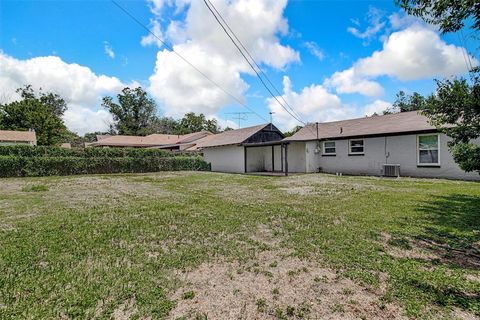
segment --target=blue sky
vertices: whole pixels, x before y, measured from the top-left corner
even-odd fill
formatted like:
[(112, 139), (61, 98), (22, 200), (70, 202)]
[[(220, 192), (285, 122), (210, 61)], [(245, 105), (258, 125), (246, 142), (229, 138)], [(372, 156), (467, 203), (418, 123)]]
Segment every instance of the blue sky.
[[(229, 1), (212, 1), (288, 102), (304, 121), (326, 121), (362, 116), (389, 107), (398, 91), (429, 93), (435, 88), (434, 78), (463, 74), (467, 68), (462, 44), (457, 34), (442, 36), (432, 27), (404, 14), (390, 1), (307, 1), (241, 0)], [(62, 94), (70, 104), (65, 120), (69, 128), (80, 133), (105, 129), (111, 119), (100, 106), (101, 96), (116, 94), (124, 85), (142, 85), (157, 101), (160, 114), (179, 117), (187, 111), (201, 112), (218, 119), (223, 126), (234, 126), (230, 112), (249, 111), (233, 101), (177, 57), (151, 39), (145, 31), (109, 1), (7, 1), (0, 2), (0, 81), (3, 99), (14, 99), (13, 89), (26, 83)], [(154, 1), (129, 1), (117, 0), (120, 4), (224, 88), (268, 120), (269, 111), (275, 112), (273, 121), (285, 130), (299, 124), (272, 100), (200, 0)], [(265, 122), (251, 113), (241, 126)], [(476, 44), (467, 37), (466, 50), (474, 48)]]

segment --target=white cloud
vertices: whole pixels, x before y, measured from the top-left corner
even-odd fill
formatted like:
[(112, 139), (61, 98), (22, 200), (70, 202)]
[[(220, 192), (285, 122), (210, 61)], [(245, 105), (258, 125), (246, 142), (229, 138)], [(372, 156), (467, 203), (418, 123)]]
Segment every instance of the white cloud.
[[(186, 10), (185, 14), (179, 15), (185, 20), (171, 20), (165, 33), (166, 39), (174, 45), (175, 50), (233, 95), (241, 99), (248, 86), (242, 78), (242, 74), (252, 74), (253, 72), (212, 16), (202, 1), (192, 1), (189, 6), (185, 6), (186, 1), (171, 1), (166, 4), (177, 10)], [(288, 34), (288, 24), (283, 15), (287, 0), (241, 0), (229, 2), (214, 0), (212, 2), (242, 42), (259, 64), (282, 70), (290, 64), (300, 60), (299, 53), (291, 48), (280, 43), (279, 36)], [(155, 70), (150, 79), (149, 92), (161, 102), (167, 115), (178, 116), (190, 111), (202, 112), (208, 115), (216, 114), (221, 107), (232, 102), (232, 99), (172, 52), (166, 49), (158, 52)], [(156, 19), (162, 19), (161, 15)]]
[[(371, 56), (360, 59), (350, 68), (332, 75), (325, 83), (336, 88), (338, 93), (358, 93), (368, 96), (378, 96), (382, 94), (381, 85), (372, 80), (382, 76), (387, 76), (403, 81), (423, 79), (438, 77), (447, 77), (463, 74), (468, 71), (463, 54), (463, 48), (445, 43), (436, 32), (422, 24), (415, 23), (404, 30), (391, 33), (385, 40), (382, 49), (374, 52)], [(478, 65), (478, 60), (471, 56), (474, 65)], [(403, 24), (397, 21), (395, 25), (399, 26)]]
[[(276, 97), (283, 102), (282, 98), (298, 113), (302, 121), (308, 122), (321, 121), (333, 121), (343, 119), (350, 117), (354, 114), (353, 108), (343, 105), (339, 97), (331, 93), (322, 85), (313, 85), (303, 88), (301, 92), (295, 92), (292, 88), (291, 81), (286, 75), (283, 80), (283, 93), (282, 97)], [(267, 98), (268, 107), (274, 114), (274, 123), (279, 124), (282, 129), (290, 129), (297, 125), (302, 125), (298, 121), (294, 120), (278, 103), (274, 98)]]
[(41, 88), (46, 91), (52, 91), (61, 95), (67, 102), (69, 109), (65, 114), (64, 119), (69, 129), (82, 134), (89, 131), (104, 130), (109, 126), (104, 122), (109, 120), (105, 110), (99, 110), (100, 100), (102, 95), (116, 93), (125, 86), (118, 78), (95, 74), (88, 68), (74, 63), (70, 64), (66, 63), (56, 56), (37, 57), (25, 60), (19, 60), (0, 52), (0, 94), (8, 94), (11, 102), (19, 96), (10, 94), (20, 87), (30, 84), (36, 89)]
[(381, 115), (386, 110), (392, 108), (392, 104), (388, 102), (381, 100), (375, 100), (374, 102), (365, 106), (363, 111), (364, 115), (368, 116), (372, 116), (373, 114), (377, 114)]
[[(449, 77), (455, 75), (462, 74), (468, 71), (463, 56), (463, 48), (447, 44), (433, 31), (422, 26), (415, 25), (403, 30), (392, 33), (383, 45), (383, 49), (375, 52), (369, 57), (360, 60), (356, 63), (354, 68), (360, 75), (373, 76), (387, 75), (402, 80), (411, 80), (435, 77)], [(479, 62), (475, 60), (476, 65)]]
[(116, 58), (115, 57), (115, 54), (112, 48), (108, 42), (106, 40), (104, 43), (104, 51), (107, 56), (112, 59)]
[(361, 76), (357, 75), (356, 71), (354, 67), (343, 71), (335, 72), (331, 77), (326, 80), (324, 84), (329, 87), (334, 87), (338, 93), (359, 93), (366, 96), (381, 96), (383, 93), (383, 89), (381, 85), (377, 82), (368, 79)]
[(313, 56), (317, 57), (319, 60), (323, 60), (324, 58), (325, 57), (323, 52), (315, 42), (311, 41), (308, 41), (303, 44)]
[(152, 32), (147, 35), (142, 37), (141, 40), (141, 45), (144, 46), (155, 45), (160, 48), (163, 44), (161, 40), (165, 40), (164, 39), (161, 29), (160, 24), (157, 19), (152, 19), (151, 21), (151, 25), (150, 32)]
[(384, 28), (386, 24), (383, 18), (384, 15), (382, 11), (374, 7), (370, 7), (367, 15), (366, 20), (369, 24), (367, 28), (363, 31), (359, 31), (360, 22), (355, 19), (351, 19), (351, 22), (355, 24), (358, 27), (351, 27), (347, 28), (347, 31), (356, 37), (365, 40), (363, 45), (368, 45), (370, 40), (380, 32)]

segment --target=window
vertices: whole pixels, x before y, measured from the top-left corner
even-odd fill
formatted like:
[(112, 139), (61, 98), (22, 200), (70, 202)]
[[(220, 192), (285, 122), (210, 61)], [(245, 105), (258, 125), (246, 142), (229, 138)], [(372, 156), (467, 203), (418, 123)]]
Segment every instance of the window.
[(364, 154), (364, 140), (362, 139), (358, 139), (360, 140), (350, 140), (349, 143), (349, 154), (353, 154), (353, 155), (357, 154), (359, 155)]
[(325, 141), (323, 144), (323, 154), (326, 155), (335, 155), (336, 153), (336, 149), (335, 142), (333, 141)]
[(417, 135), (418, 163), (420, 165), (440, 165), (439, 152), (439, 134), (431, 134), (429, 135)]

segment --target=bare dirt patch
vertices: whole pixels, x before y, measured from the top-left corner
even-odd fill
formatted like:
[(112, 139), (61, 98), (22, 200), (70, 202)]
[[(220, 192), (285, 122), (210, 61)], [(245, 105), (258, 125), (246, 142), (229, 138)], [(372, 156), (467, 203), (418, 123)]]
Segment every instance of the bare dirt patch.
[(399, 307), (381, 302), (381, 295), (372, 290), (358, 285), (351, 280), (339, 277), (335, 271), (320, 266), (314, 262), (293, 257), (286, 257), (275, 250), (257, 254), (256, 260), (246, 263), (217, 261), (203, 264), (195, 270), (188, 271), (181, 276), (183, 285), (171, 297), (177, 301), (177, 305), (170, 315), (171, 320), (182, 316), (192, 320), (199, 316), (206, 316), (210, 319), (277, 319), (283, 317), (313, 319), (355, 319), (359, 318), (378, 319), (398, 319), (403, 318)]
[(113, 315), (113, 319), (116, 320), (127, 320), (132, 318), (132, 317), (137, 311), (136, 303), (134, 298), (125, 301), (114, 310)]

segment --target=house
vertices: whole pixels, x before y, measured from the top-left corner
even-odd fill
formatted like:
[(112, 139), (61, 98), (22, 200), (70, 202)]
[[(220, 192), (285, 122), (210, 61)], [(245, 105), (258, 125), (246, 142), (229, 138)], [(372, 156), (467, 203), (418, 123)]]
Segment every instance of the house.
[(23, 131), (0, 130), (0, 145), (18, 145), (23, 144), (35, 146), (37, 143), (36, 134), (34, 130)]
[(90, 147), (120, 147), (143, 148), (159, 148), (174, 151), (183, 151), (194, 146), (196, 141), (213, 134), (207, 131), (202, 131), (183, 135), (153, 134), (146, 136), (107, 135), (97, 135), (97, 141), (89, 144)]
[(284, 146), (282, 142), (284, 136), (281, 131), (272, 124), (263, 124), (255, 126), (234, 130), (226, 131), (222, 133), (206, 137), (199, 141), (196, 148), (201, 149), (205, 160), (210, 163), (213, 171), (240, 173), (266, 171), (283, 171), (284, 166), (283, 161)]
[[(480, 175), (475, 172), (466, 173), (455, 163), (447, 145), (451, 139), (429, 124), (428, 119), (415, 111), (387, 115), (307, 125), (292, 136), (284, 140), (290, 142), (288, 160), (290, 172), (318, 172), (337, 173), (357, 175), (390, 175), (393, 168), (395, 175), (422, 177), (447, 178), (471, 180), (480, 180)], [(478, 139), (474, 143), (480, 143)]]

